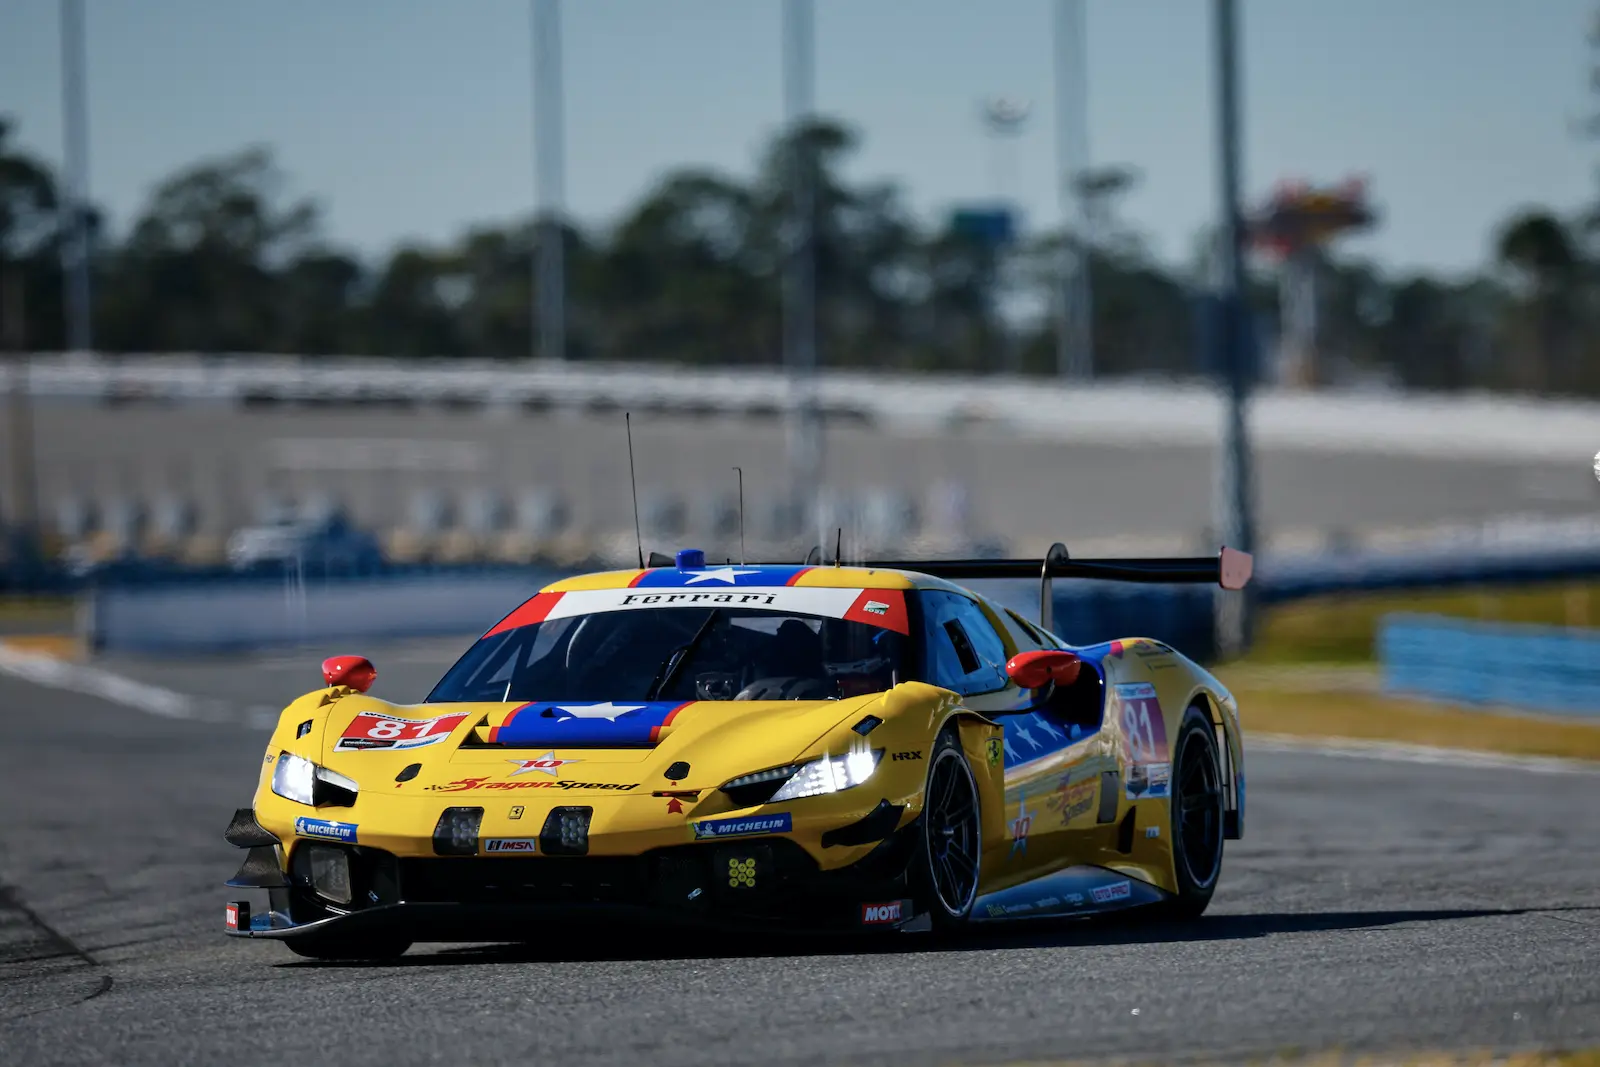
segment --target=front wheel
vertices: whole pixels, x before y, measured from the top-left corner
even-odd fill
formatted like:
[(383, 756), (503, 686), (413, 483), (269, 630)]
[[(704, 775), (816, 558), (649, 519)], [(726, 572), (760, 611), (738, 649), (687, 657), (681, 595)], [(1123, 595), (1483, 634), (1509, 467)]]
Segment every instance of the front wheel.
[(942, 732), (933, 747), (925, 789), (920, 838), (913, 873), (918, 895), (927, 902), (935, 930), (952, 931), (965, 927), (977, 896), (981, 850), (981, 805), (977, 783), (953, 725)]
[(1179, 728), (1170, 773), (1171, 840), (1178, 895), (1165, 909), (1167, 915), (1178, 920), (1198, 918), (1209, 905), (1221, 872), (1224, 834), (1223, 787), (1217, 737), (1214, 726), (1201, 707), (1188, 707)]

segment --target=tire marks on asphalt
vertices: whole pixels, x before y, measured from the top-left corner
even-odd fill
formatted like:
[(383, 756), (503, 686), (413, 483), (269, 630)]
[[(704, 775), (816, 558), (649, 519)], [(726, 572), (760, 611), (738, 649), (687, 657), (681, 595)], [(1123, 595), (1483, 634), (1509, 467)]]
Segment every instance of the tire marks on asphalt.
[(0, 1018), (8, 1021), (76, 1005), (103, 995), (113, 987), (113, 979), (98, 959), (40, 917), (11, 886), (0, 884)]

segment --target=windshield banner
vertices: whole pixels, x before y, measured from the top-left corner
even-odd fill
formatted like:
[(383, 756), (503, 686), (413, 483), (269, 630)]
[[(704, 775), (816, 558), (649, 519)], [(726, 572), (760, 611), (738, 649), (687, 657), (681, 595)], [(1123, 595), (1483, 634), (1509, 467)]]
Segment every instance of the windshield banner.
[(489, 631), (485, 636), (541, 621), (606, 612), (671, 608), (726, 608), (761, 610), (848, 620), (909, 635), (904, 590), (807, 587), (767, 587), (745, 586), (734, 589), (653, 589), (639, 587), (538, 594)]

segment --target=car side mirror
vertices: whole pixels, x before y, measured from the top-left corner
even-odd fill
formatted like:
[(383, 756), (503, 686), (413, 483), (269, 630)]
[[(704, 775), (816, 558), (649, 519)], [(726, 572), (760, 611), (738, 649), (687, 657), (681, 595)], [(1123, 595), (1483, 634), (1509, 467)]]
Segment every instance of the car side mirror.
[(347, 686), (359, 692), (366, 693), (376, 679), (376, 668), (367, 657), (351, 655), (331, 657), (323, 661), (322, 668), (323, 676), (329, 686)]
[(1061, 650), (1037, 650), (1020, 653), (1009, 660), (1006, 666), (1006, 671), (1009, 678), (1024, 689), (1037, 689), (1051, 682), (1061, 685), (1067, 685), (1075, 681), (1081, 667), (1081, 660), (1073, 653)]

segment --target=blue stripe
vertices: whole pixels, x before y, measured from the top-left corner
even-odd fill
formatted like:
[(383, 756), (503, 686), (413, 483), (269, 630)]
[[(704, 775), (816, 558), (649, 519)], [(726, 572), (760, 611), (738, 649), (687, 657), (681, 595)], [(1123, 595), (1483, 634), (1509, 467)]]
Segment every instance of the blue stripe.
[(721, 565), (708, 564), (707, 569), (681, 571), (674, 568), (659, 568), (650, 570), (637, 583), (636, 588), (683, 588), (688, 587), (712, 590), (740, 586), (758, 586), (762, 587), (783, 586), (796, 574), (808, 568), (803, 566)]
[[(593, 747), (635, 747), (653, 744), (652, 731), (661, 726), (673, 710), (684, 705), (684, 701), (667, 702), (593, 702), (531, 703), (514, 710), (495, 735), (496, 743), (510, 746)], [(614, 709), (629, 709), (612, 718), (593, 715), (591, 710), (609, 705)]]

